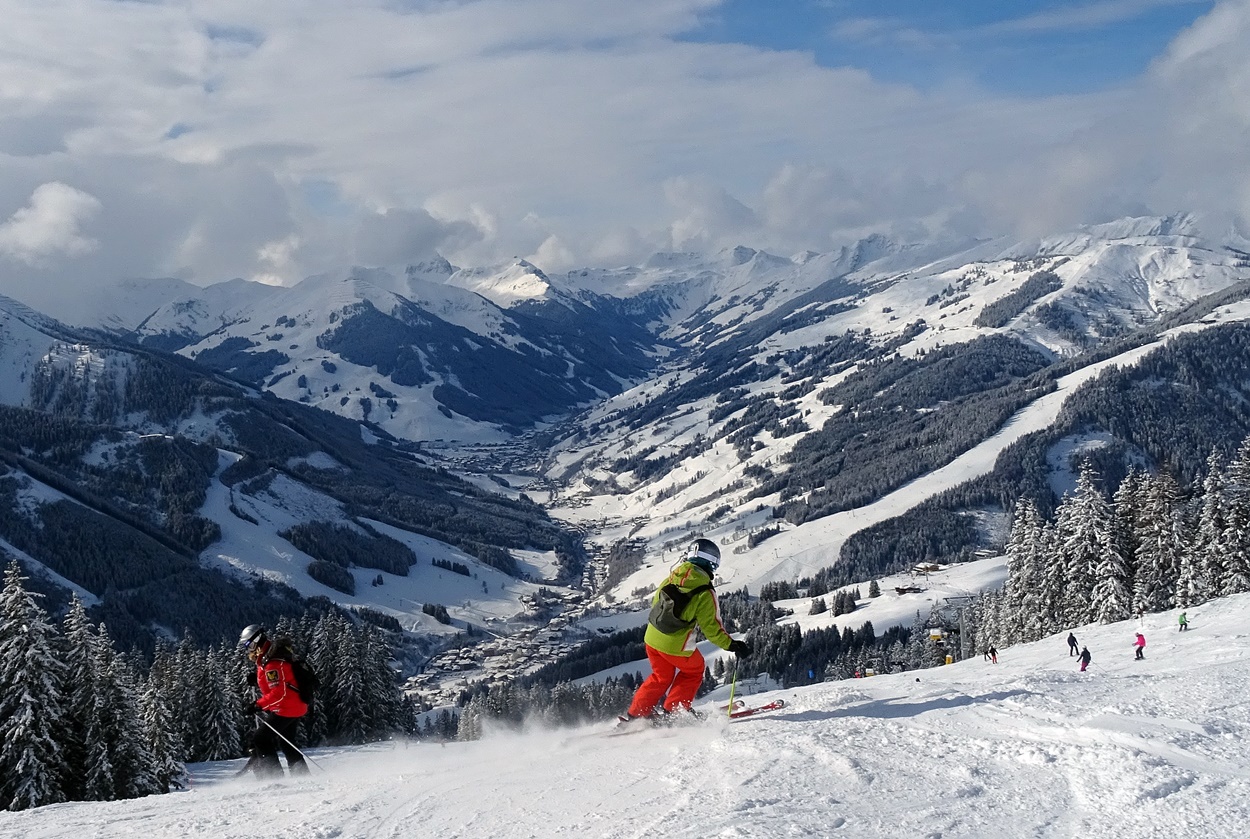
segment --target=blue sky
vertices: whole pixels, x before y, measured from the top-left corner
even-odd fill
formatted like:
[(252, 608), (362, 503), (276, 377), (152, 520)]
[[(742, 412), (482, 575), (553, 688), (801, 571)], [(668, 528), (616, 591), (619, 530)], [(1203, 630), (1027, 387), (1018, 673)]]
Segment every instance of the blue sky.
[(775, 49), (808, 51), (824, 67), (860, 67), (881, 81), (898, 82), (924, 88), (953, 84), (973, 84), (1005, 94), (1036, 95), (1090, 92), (1136, 78), (1178, 33), (1212, 8), (1214, 0), (1115, 0), (1027, 2), (1012, 0), (889, 0), (885, 3), (850, 0), (730, 0), (707, 15), (702, 26), (687, 36), (694, 41), (737, 41)]

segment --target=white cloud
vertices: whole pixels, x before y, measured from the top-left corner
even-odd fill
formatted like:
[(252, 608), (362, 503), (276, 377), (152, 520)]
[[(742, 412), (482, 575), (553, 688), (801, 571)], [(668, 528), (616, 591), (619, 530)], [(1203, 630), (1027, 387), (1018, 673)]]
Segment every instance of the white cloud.
[(534, 252), (525, 258), (526, 261), (538, 267), (549, 274), (561, 271), (570, 271), (578, 266), (572, 251), (565, 247), (558, 236), (548, 236)]
[(59, 182), (49, 182), (41, 185), (34, 190), (27, 205), (19, 209), (6, 221), (0, 224), (0, 254), (28, 265), (36, 265), (58, 255), (75, 256), (94, 250), (99, 245), (96, 241), (81, 235), (80, 226), (100, 211), (100, 202), (92, 195)]
[[(1141, 79), (1118, 90), (1082, 96), (1009, 98), (972, 90), (926, 92), (881, 82), (854, 68), (823, 68), (806, 55), (682, 39), (720, 0), (634, 0), (628, 3), (588, 3), (583, 0), (359, 0), (213, 0), (102, 4), (85, 0), (1, 0), (7, 37), (25, 49), (0, 53), (0, 195), (28, 195), (36, 183), (72, 183), (110, 210), (91, 220), (95, 251), (79, 229), (91, 207), (80, 203), (57, 237), (7, 223), (4, 253), (31, 264), (28, 272), (0, 280), (1, 292), (66, 290), (90, 277), (175, 275), (201, 283), (261, 274), (285, 282), (359, 261), (394, 262), (437, 249), (458, 265), (475, 265), (530, 253), (560, 265), (641, 260), (649, 249), (746, 244), (785, 252), (826, 248), (870, 231), (903, 229), (987, 234), (1095, 221), (1126, 207), (1158, 213), (1181, 209), (1246, 216), (1250, 182), (1246, 120), (1250, 101), (1248, 0), (1226, 0), (1182, 35)], [(1113, 0), (1096, 6), (1103, 17), (1129, 13)], [(51, 256), (76, 253), (74, 265)]]
[(367, 216), (361, 220), (356, 236), (355, 261), (363, 265), (392, 265), (421, 261), (436, 253), (459, 251), (483, 238), (483, 232), (468, 221), (440, 221), (424, 210), (411, 210), (393, 209)]
[(751, 209), (730, 195), (718, 185), (705, 179), (678, 177), (665, 182), (665, 196), (678, 215), (670, 227), (670, 247), (675, 250), (703, 251), (724, 249), (742, 241), (741, 237), (755, 231), (760, 224)]
[(1018, 33), (1038, 33), (1072, 31), (1080, 31), (1138, 18), (1152, 12), (1161, 7), (1207, 4), (1210, 0), (1099, 0), (1081, 5), (1063, 6), (986, 26), (981, 29), (984, 34), (1013, 32)]

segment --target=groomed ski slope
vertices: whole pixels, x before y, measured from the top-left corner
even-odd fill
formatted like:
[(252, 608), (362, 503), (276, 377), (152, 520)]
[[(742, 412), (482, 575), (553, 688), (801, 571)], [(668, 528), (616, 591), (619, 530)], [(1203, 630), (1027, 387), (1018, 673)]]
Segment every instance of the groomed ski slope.
[[(305, 780), (264, 783), (228, 778), (238, 763), (193, 766), (195, 785), (190, 792), (124, 802), (67, 804), (0, 816), (0, 836), (28, 839), (107, 837), (430, 837), (466, 839), (524, 837), (890, 837), (1241, 837), (1250, 818), (1250, 668), (1246, 647), (1250, 594), (1190, 609), (1191, 631), (1177, 633), (1174, 611), (1109, 626), (1075, 629), (1094, 657), (1089, 673), (1080, 674), (1061, 634), (1040, 643), (1002, 649), (997, 666), (978, 659), (911, 673), (832, 683), (750, 697), (751, 701), (785, 698), (785, 710), (743, 721), (605, 739), (584, 730), (494, 734), (472, 744), (396, 744), (312, 753), (324, 770)], [(1147, 637), (1146, 661), (1135, 663), (1130, 645), (1140, 624)]]

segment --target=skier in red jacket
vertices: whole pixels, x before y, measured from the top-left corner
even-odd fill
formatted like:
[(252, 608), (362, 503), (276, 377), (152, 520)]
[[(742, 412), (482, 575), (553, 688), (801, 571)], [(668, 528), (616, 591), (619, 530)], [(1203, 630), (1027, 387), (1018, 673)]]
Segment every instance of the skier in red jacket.
[(244, 713), (257, 715), (257, 725), (252, 735), (249, 751), (251, 756), (244, 770), (253, 769), (258, 776), (279, 776), (284, 773), (278, 757), (280, 749), (285, 756), (292, 775), (307, 774), (308, 768), (303, 755), (293, 744), (299, 721), (307, 712), (308, 706), (300, 695), (291, 662), (292, 653), (289, 644), (271, 640), (260, 625), (247, 626), (241, 633), (239, 645), (256, 665), (256, 680), (260, 695), (258, 699), (244, 703)]

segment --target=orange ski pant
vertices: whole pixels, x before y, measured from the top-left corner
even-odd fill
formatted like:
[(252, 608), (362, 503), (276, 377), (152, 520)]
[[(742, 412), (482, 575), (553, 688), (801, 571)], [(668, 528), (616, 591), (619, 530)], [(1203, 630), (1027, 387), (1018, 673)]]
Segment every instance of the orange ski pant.
[(663, 698), (663, 711), (670, 712), (679, 708), (689, 708), (704, 677), (704, 658), (697, 649), (689, 656), (672, 655), (647, 646), (646, 651), (652, 672), (637, 689), (628, 712), (633, 716), (650, 716)]

